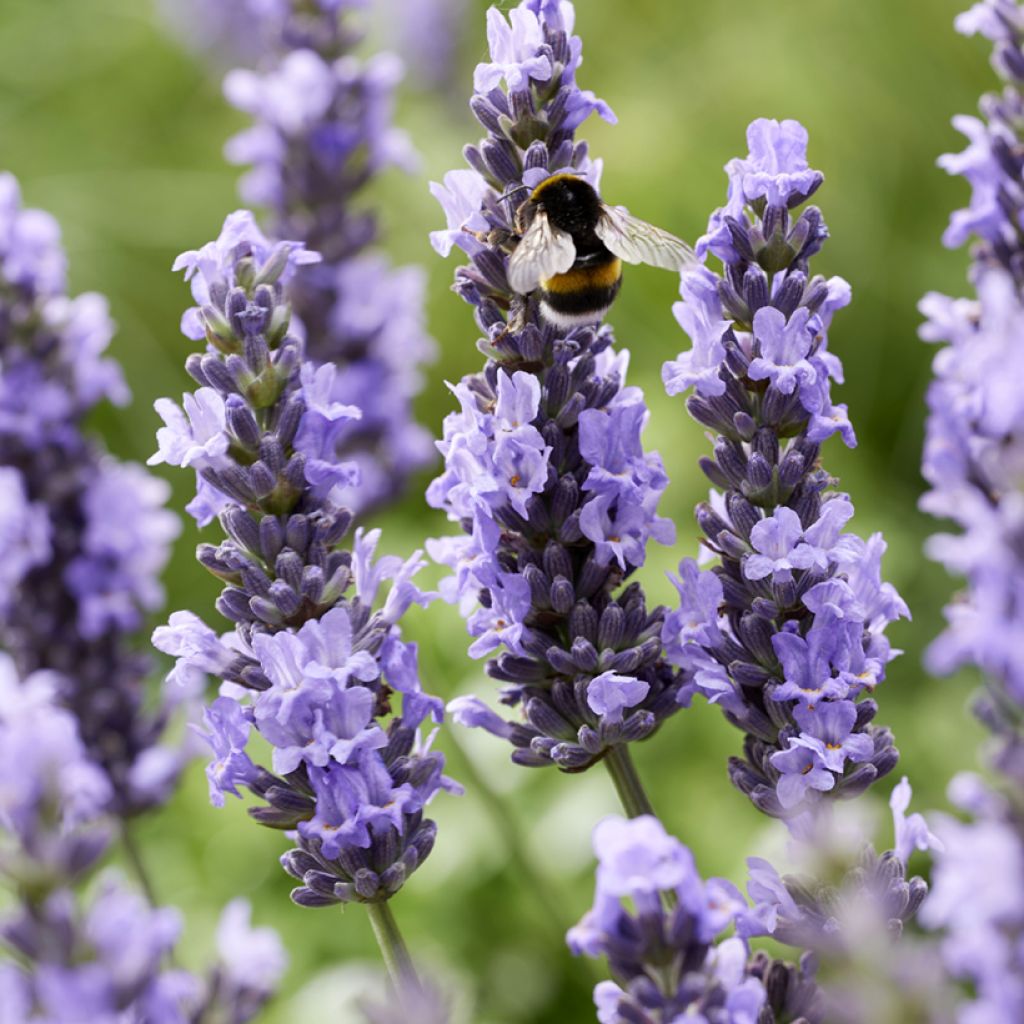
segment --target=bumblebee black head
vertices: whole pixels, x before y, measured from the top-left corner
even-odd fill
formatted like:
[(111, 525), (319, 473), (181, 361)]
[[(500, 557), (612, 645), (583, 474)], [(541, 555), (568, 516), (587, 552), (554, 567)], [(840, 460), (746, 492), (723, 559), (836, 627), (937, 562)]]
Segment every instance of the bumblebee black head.
[(601, 213), (602, 203), (597, 191), (584, 179), (571, 174), (559, 174), (546, 179), (534, 189), (529, 200), (531, 204), (543, 207), (552, 226), (569, 234), (578, 240), (592, 236)]

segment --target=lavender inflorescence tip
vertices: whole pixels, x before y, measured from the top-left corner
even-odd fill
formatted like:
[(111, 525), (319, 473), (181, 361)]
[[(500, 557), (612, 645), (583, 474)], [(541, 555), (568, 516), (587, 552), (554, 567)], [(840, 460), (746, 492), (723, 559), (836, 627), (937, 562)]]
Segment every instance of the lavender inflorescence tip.
[(595, 827), (593, 841), (598, 863), (594, 905), (566, 937), (573, 954), (607, 958), (613, 979), (598, 983), (593, 994), (601, 1024), (649, 1024), (693, 1018), (724, 1024), (773, 1024), (784, 1021), (817, 1024), (821, 1021), (821, 994), (814, 979), (816, 967), (813, 955), (807, 954), (798, 966), (771, 959), (764, 952), (751, 956), (744, 933), (725, 935), (731, 927), (739, 926), (750, 911), (741, 893), (728, 880), (700, 878), (690, 851), (651, 816), (645, 815), (629, 820), (610, 816)]

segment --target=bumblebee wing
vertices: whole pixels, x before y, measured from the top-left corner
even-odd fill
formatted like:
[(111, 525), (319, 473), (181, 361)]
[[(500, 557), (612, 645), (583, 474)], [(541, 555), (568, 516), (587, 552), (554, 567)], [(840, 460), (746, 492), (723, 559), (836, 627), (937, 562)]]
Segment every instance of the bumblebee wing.
[(630, 215), (624, 208), (605, 206), (595, 229), (597, 235), (612, 253), (628, 263), (642, 263), (668, 270), (681, 270), (685, 265), (698, 262), (692, 249), (672, 234)]
[(553, 227), (544, 211), (539, 209), (509, 258), (507, 274), (511, 289), (518, 294), (527, 295), (536, 289), (542, 280), (569, 270), (575, 261), (576, 255), (575, 247), (570, 235)]

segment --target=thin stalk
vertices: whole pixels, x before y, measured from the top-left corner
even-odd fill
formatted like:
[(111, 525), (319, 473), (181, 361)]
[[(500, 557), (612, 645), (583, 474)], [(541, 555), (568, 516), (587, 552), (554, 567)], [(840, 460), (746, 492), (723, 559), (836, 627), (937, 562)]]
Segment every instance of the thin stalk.
[[(655, 816), (654, 810), (637, 772), (627, 744), (621, 743), (611, 747), (605, 757), (604, 762), (613, 781), (623, 807), (629, 817), (634, 818), (647, 814)], [(661, 892), (662, 899), (669, 910), (673, 909), (677, 903), (676, 893), (670, 890)]]
[(121, 829), (121, 835), (122, 845), (134, 873), (151, 907), (157, 907), (156, 892), (144, 862), (142, 855), (128, 821), (123, 821)]
[(559, 946), (563, 943), (569, 919), (561, 898), (547, 875), (541, 872), (523, 843), (523, 832), (508, 803), (492, 787), (452, 730), (447, 741), (457, 748), (462, 758), (463, 763), (460, 775), (464, 777), (469, 790), (479, 795), (490, 813), (516, 872), (526, 884), (526, 888), (536, 894), (541, 909)]
[[(571, 919), (562, 894), (532, 856), (523, 840), (524, 831), (511, 806), (493, 787), (459, 739), (457, 729), (448, 732), (447, 743), (457, 751), (461, 761), (458, 774), (467, 784), (467, 789), (478, 795), (490, 814), (515, 872), (526, 890), (533, 895), (535, 904), (539, 909), (556, 949), (564, 950), (565, 936)], [(572, 958), (573, 982), (589, 994), (599, 977), (595, 969), (594, 961), (584, 958)]]
[(366, 904), (372, 927), (388, 972), (395, 990), (400, 996), (411, 988), (419, 988), (420, 983), (410, 954), (387, 901)]
[(624, 809), (631, 819), (642, 815), (655, 813), (632, 760), (627, 744), (619, 743), (610, 748), (604, 758), (604, 763), (611, 776)]

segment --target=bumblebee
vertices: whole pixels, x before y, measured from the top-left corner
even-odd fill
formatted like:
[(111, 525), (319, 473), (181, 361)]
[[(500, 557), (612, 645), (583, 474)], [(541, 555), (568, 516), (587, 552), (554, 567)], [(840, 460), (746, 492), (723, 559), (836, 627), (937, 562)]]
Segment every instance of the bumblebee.
[(519, 238), (508, 262), (508, 279), (512, 291), (524, 296), (538, 291), (541, 316), (560, 329), (595, 324), (607, 313), (621, 286), (623, 262), (644, 264), (676, 271), (696, 260), (691, 248), (673, 235), (630, 215), (624, 208), (607, 206), (590, 183), (575, 175), (560, 172), (540, 183), (516, 211), (515, 225)]

